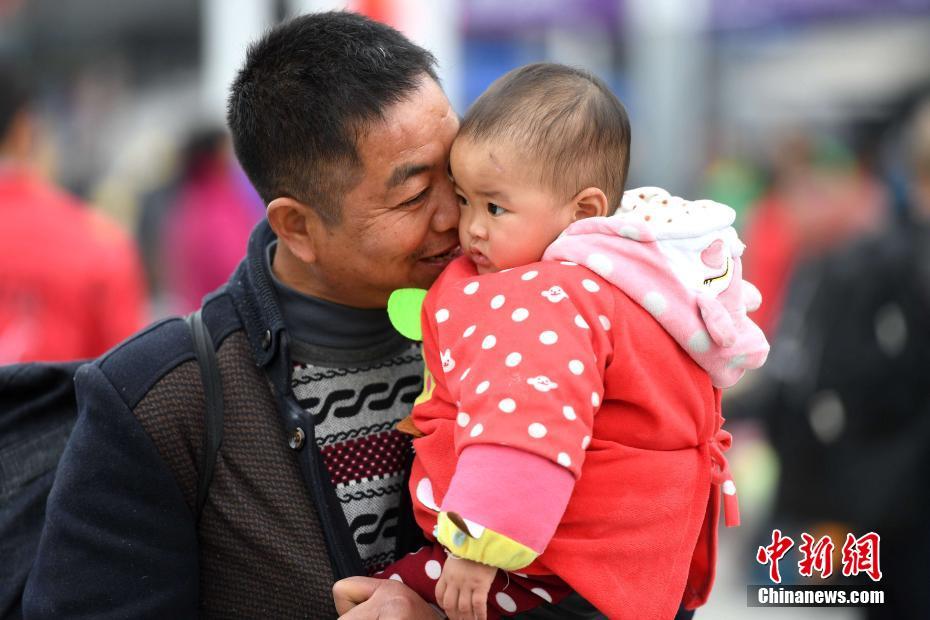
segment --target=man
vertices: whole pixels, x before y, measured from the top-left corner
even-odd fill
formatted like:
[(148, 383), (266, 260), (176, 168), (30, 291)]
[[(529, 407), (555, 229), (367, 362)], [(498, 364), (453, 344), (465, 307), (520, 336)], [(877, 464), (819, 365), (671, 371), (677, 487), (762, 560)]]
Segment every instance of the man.
[[(252, 47), (231, 92), (228, 120), (238, 158), (267, 206), (267, 219), (254, 230), (246, 257), (227, 285), (205, 300), (202, 314), (214, 338), (224, 391), (224, 436), (206, 505), (199, 516), (195, 508), (196, 486), (203, 459), (204, 396), (187, 326), (176, 318), (156, 324), (77, 374), (79, 419), (59, 467), (38, 556), (24, 596), (25, 617), (242, 617), (335, 617), (330, 588), (336, 579), (370, 573), (417, 546), (420, 538), (406, 498), (410, 443), (393, 429), (421, 389), (422, 361), (416, 348), (392, 330), (384, 310), (389, 293), (402, 286), (428, 287), (457, 252), (457, 207), (448, 174), (448, 153), (459, 123), (435, 78), (432, 56), (388, 27), (345, 12), (303, 16), (275, 28)], [(366, 603), (352, 610), (356, 617), (433, 618), (434, 612), (401, 583), (358, 579)]]
[(0, 327), (0, 364), (81, 359), (98, 356), (143, 325), (145, 302), (143, 275), (134, 244), (116, 225), (44, 180), (35, 165), (37, 125), (31, 104), (31, 89), (26, 79), (11, 67), (0, 66), (0, 183)]

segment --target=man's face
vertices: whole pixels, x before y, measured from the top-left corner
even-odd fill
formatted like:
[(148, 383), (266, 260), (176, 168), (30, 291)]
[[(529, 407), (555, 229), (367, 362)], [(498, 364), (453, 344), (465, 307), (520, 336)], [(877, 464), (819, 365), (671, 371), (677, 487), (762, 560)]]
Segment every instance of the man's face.
[(369, 127), (357, 145), (363, 168), (360, 182), (344, 196), (341, 221), (323, 231), (317, 250), (317, 295), (353, 307), (384, 307), (391, 292), (402, 287), (428, 288), (447, 264), (456, 256), (459, 247), (457, 232), (458, 210), (448, 171), (449, 152), (460, 123), (442, 90), (431, 78), (424, 77), (419, 88), (406, 99), (387, 109), (384, 120)]

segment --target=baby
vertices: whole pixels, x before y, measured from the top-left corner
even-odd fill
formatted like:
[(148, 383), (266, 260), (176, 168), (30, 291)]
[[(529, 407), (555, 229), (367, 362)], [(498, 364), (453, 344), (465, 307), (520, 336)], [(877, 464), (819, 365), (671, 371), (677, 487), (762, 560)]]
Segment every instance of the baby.
[(402, 581), (455, 618), (497, 618), (561, 600), (575, 590), (609, 618), (668, 619), (683, 605), (690, 609), (705, 603), (713, 580), (721, 496), (728, 526), (738, 523), (734, 487), (724, 455), (731, 438), (721, 428), (720, 391), (763, 362), (769, 348), (760, 330), (745, 314), (760, 303), (757, 290), (741, 279), (741, 245), (732, 226), (734, 211), (711, 201), (686, 202), (654, 187), (622, 193), (629, 162), (630, 126), (624, 107), (600, 80), (584, 72), (557, 64), (535, 64), (512, 71), (495, 82), (469, 110), (451, 152), (451, 172), (461, 208), (459, 232), (464, 255), (448, 267), (427, 294), (421, 314), (427, 377), (408, 426), (417, 436), (410, 484), (418, 523), (435, 543), (385, 569), (383, 576)]

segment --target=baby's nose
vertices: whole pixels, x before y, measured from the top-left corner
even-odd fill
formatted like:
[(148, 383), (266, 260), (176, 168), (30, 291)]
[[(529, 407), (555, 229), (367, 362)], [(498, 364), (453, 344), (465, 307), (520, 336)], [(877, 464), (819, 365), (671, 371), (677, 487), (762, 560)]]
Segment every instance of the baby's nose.
[(482, 224), (479, 218), (473, 218), (469, 224), (467, 229), (469, 233), (472, 237), (476, 238), (487, 239), (487, 231), (486, 227)]

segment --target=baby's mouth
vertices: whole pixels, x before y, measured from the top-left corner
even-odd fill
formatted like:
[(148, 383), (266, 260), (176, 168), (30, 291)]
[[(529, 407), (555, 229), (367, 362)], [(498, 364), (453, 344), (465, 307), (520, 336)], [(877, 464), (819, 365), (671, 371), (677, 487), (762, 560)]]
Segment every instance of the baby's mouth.
[(476, 249), (470, 249), (468, 252), (468, 256), (477, 266), (482, 267), (491, 267), (491, 262), (483, 253)]

